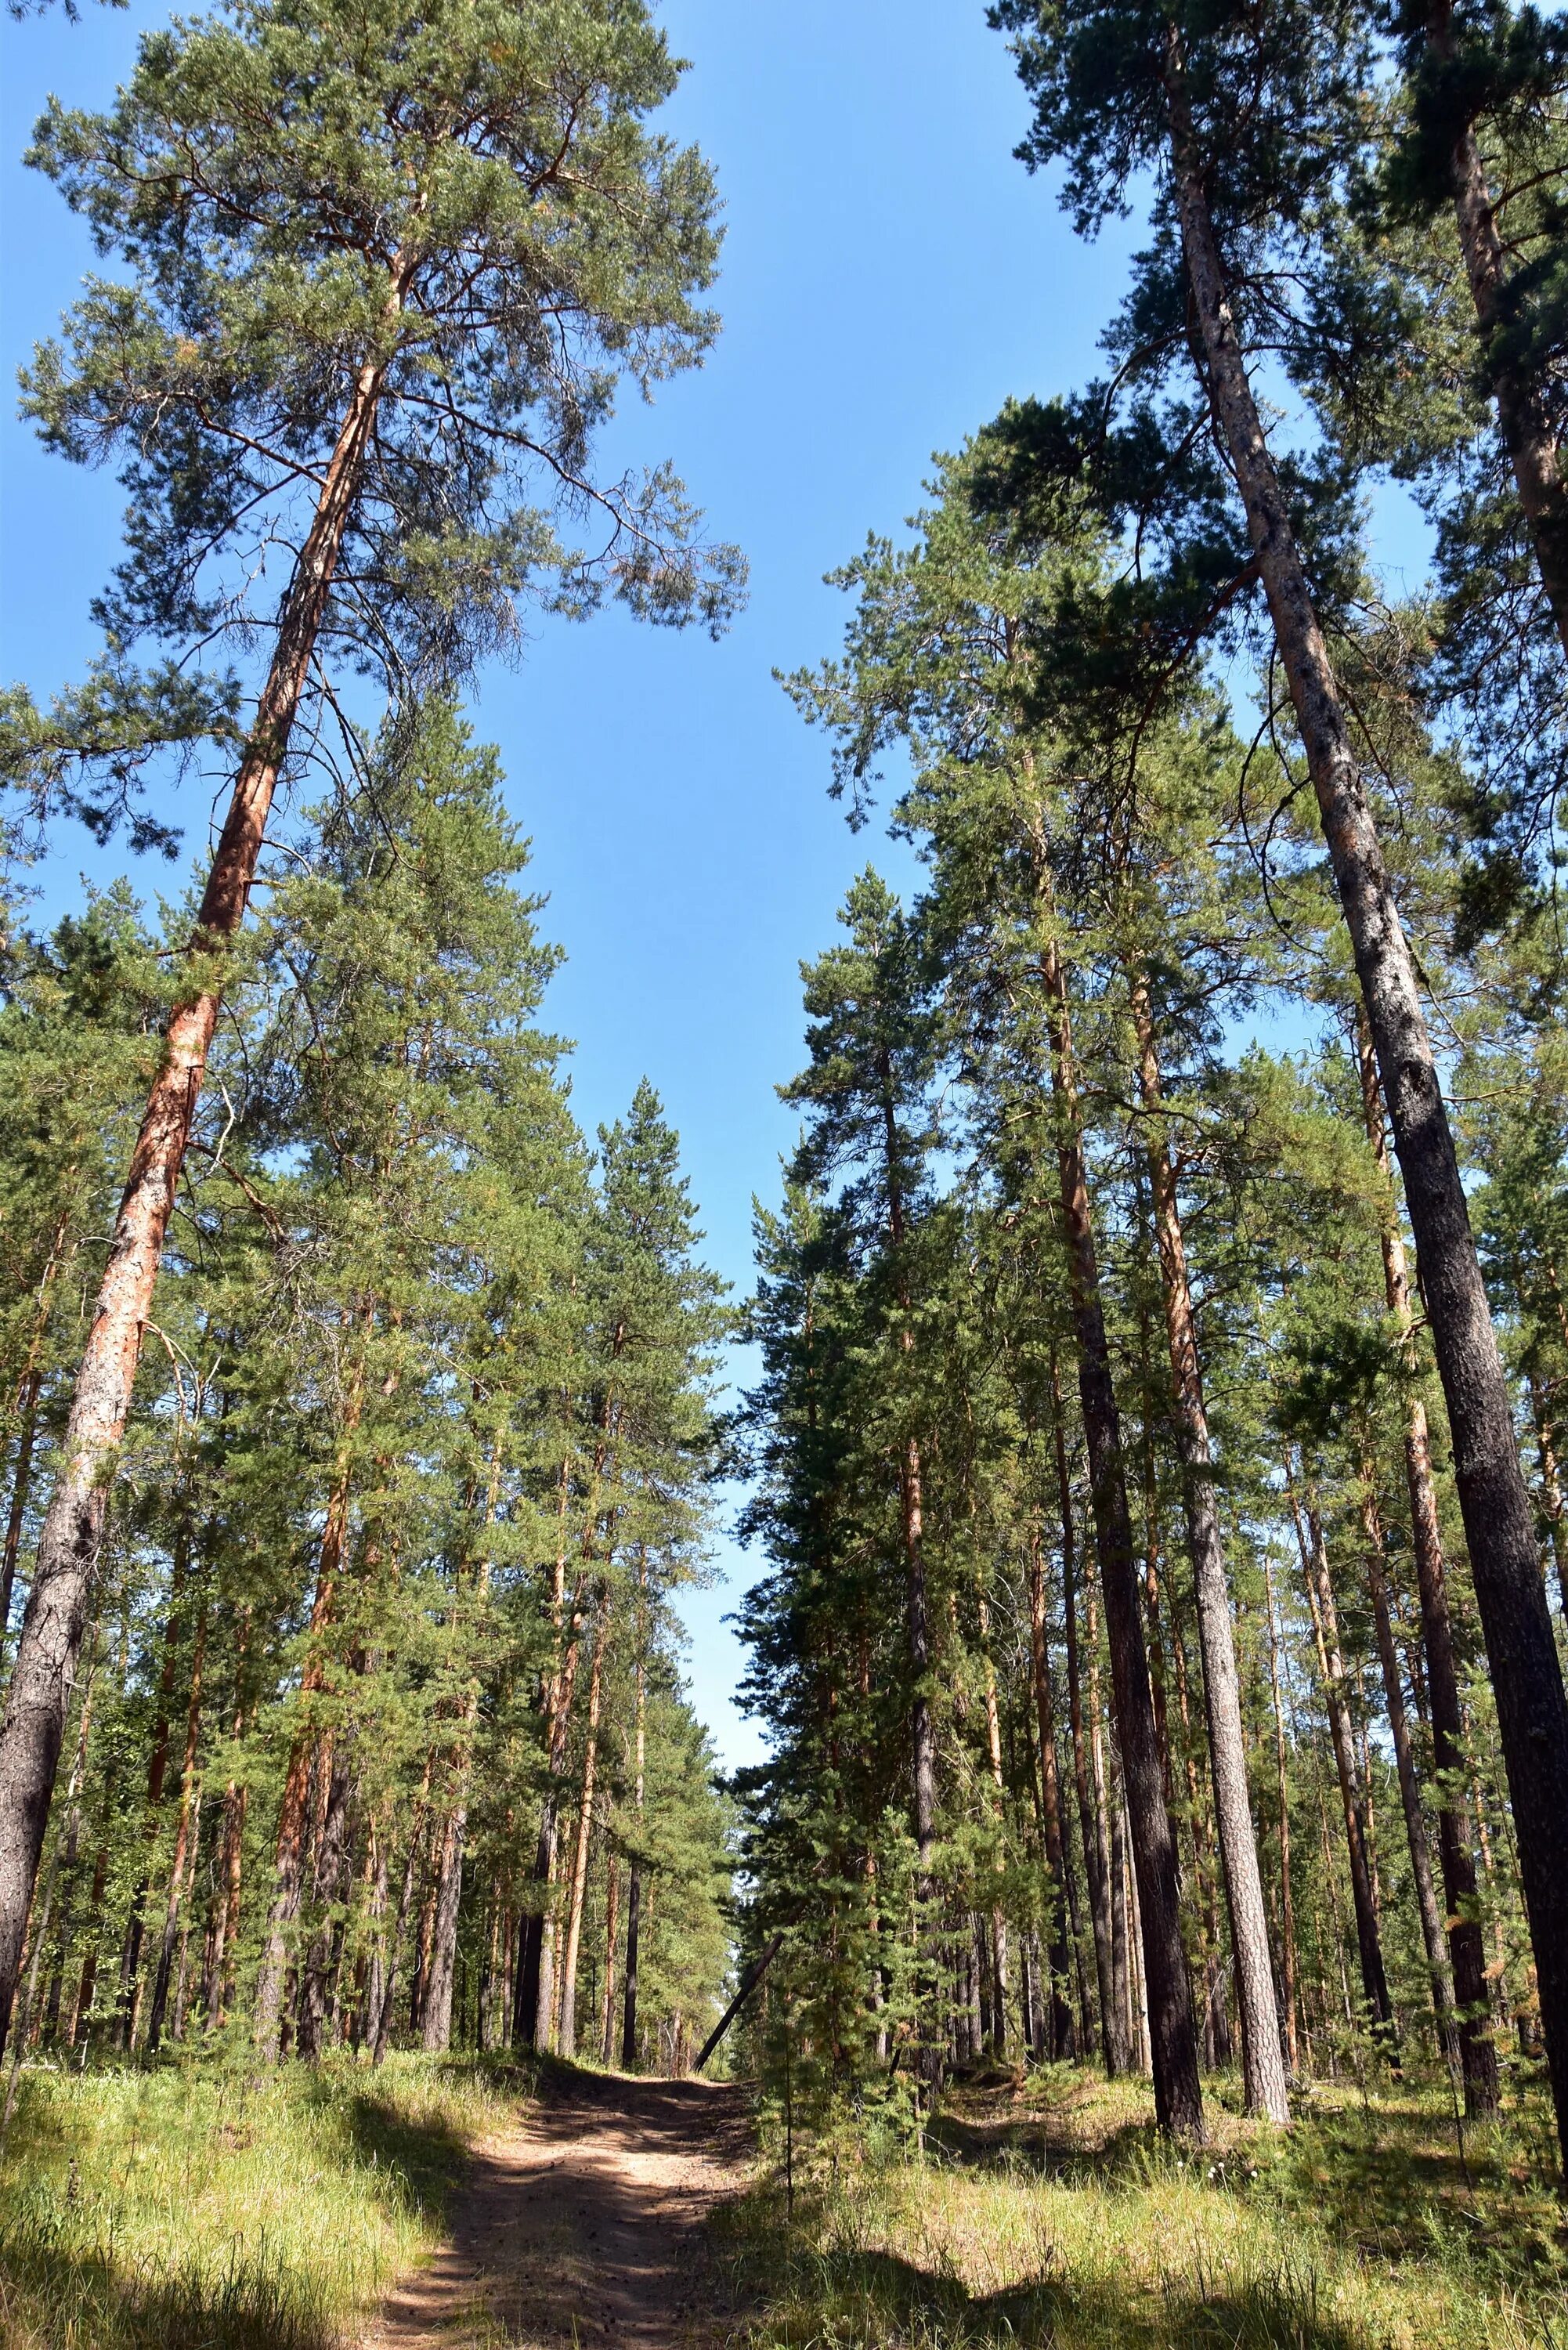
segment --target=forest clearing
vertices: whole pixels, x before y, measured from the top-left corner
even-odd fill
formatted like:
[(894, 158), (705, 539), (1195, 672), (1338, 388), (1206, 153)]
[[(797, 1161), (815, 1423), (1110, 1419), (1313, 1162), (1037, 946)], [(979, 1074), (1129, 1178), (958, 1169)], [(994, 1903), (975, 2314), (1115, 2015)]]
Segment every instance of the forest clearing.
[[(6, 617), (30, 673), (0, 691), (0, 2334), (15, 2350), (404, 2350), (599, 2342), (766, 2349), (1542, 2350), (1568, 2340), (1568, 16), (1509, 0), (218, 0), (202, 15), (12, 0), (5, 39), (33, 127), (7, 188), (21, 411), (7, 443)], [(839, 190), (835, 236), (813, 244), (790, 189)], [(937, 203), (926, 157), (967, 154)]]

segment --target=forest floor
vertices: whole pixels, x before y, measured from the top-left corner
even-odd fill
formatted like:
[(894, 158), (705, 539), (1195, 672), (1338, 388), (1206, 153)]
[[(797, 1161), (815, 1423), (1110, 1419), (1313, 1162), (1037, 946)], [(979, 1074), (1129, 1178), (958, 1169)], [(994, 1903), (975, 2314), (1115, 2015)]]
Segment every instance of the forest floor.
[(493, 2345), (626, 2345), (647, 2350), (691, 2350), (723, 2338), (732, 2321), (721, 2308), (706, 2224), (718, 2200), (739, 2191), (751, 2152), (750, 2101), (744, 2090), (696, 2079), (666, 2083), (551, 2068), (542, 2075), (537, 2095), (479, 2144), (449, 2207), (450, 2237), (438, 2253), (400, 2282), (362, 2341), (362, 2350), (488, 2350)]
[(1514, 2085), (1505, 2121), (1459, 2144), (1440, 2084), (1341, 2082), (1302, 2092), (1295, 2127), (1281, 2135), (1242, 2122), (1233, 2080), (1205, 2082), (1212, 2141), (1199, 2155), (1169, 2147), (1154, 2133), (1147, 2086), (1054, 2068), (950, 2083), (919, 2153), (888, 2126), (794, 2137), (792, 2199), (776, 2113), (742, 2085), (636, 2081), (570, 2067), (409, 2055), (375, 2071), (346, 2059), (256, 2079), (245, 2070), (116, 2067), (78, 2074), (30, 2065), (0, 2165), (0, 2350), (1568, 2350), (1568, 2245), (1549, 2107), (1538, 2083)]
[(1548, 2104), (1533, 2083), (1498, 2126), (1467, 2133), (1462, 2160), (1448, 2096), (1437, 2084), (1340, 2082), (1303, 2089), (1288, 2134), (1243, 2123), (1233, 2080), (1205, 2081), (1210, 2144), (1186, 2154), (1157, 2137), (1147, 2085), (1053, 2068), (950, 2084), (921, 2155), (891, 2148), (868, 2161), (858, 2132), (794, 2145), (793, 2214), (785, 2189), (776, 2116), (764, 2124), (764, 2155), (748, 2193), (715, 2215), (715, 2253), (737, 2300), (753, 2294), (745, 2350), (1568, 2350), (1568, 2247)]

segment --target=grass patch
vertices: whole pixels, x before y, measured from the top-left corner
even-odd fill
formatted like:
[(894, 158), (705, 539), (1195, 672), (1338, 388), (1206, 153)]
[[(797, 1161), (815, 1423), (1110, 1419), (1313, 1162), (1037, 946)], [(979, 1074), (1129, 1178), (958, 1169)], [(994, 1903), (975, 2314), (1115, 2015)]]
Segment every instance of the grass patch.
[(445, 2199), (474, 2136), (503, 2119), (523, 2078), (462, 2061), (394, 2055), (379, 2073), (344, 2060), (312, 2069), (287, 2066), (260, 2081), (196, 2070), (26, 2071), (0, 2169), (0, 2343), (7, 2350), (328, 2350), (350, 2318), (373, 2305), (393, 2278), (441, 2241)]
[(797, 2161), (794, 2224), (774, 2169), (716, 2222), (738, 2306), (751, 2305), (750, 2350), (992, 2350), (992, 2345), (1039, 2345), (1039, 2350), (1568, 2350), (1568, 2248), (1541, 2119), (1532, 2114), (1469, 2137), (1467, 2182), (1444, 2103), (1436, 2094), (1313, 2101), (1290, 2134), (1261, 2131), (1210, 2104), (1214, 2145), (1185, 2157), (1156, 2137), (1147, 2090), (1062, 2074), (952, 2095), (921, 2158), (867, 2162), (848, 2135)]

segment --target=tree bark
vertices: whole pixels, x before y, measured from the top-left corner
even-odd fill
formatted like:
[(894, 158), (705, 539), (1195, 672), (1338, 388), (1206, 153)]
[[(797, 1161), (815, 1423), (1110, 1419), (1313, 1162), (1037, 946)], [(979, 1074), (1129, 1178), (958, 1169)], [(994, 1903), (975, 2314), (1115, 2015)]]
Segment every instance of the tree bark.
[(1059, 1778), (1047, 1640), (1042, 1537), (1039, 1523), (1032, 1520), (1030, 1536), (1030, 1619), (1032, 1668), (1040, 1757), (1043, 1830), (1047, 1867), (1054, 1900), (1048, 1950), (1050, 1990), (1046, 2054), (1052, 2061), (1063, 2061), (1073, 2053), (1073, 2021), (1068, 1991), (1067, 1904)]
[(639, 1556), (639, 1644), (635, 1679), (634, 1775), (633, 1794), (635, 1841), (629, 1860), (621, 2064), (624, 2071), (635, 2071), (638, 2062), (638, 2002), (642, 1864), (641, 1844), (646, 1762), (646, 1682), (645, 1663), (646, 1625), (646, 1559)]
[(1366, 1564), (1384, 1687), (1440, 2052), (1457, 2083), (1461, 2069), (1452, 1981), (1434, 1886), (1419, 1785), (1404, 1698), (1402, 1675), (1394, 1639), (1388, 1594), (1384, 1539), (1371, 1462), (1364, 1460), (1362, 1470), (1362, 1520), (1366, 1546)]
[(1204, 2126), (1194, 2021), (1180, 1930), (1176, 1850), (1165, 1799), (1163, 1766), (1154, 1717), (1121, 1447), (1119, 1415), (1114, 1393), (1085, 1177), (1064, 970), (1055, 946), (1049, 946), (1044, 966), (1053, 1050), (1053, 1084), (1059, 1117), (1057, 1149), (1069, 1295), (1078, 1359), (1080, 1398), (1090, 1466), (1090, 1488), (1110, 1645), (1117, 1731), (1129, 1809), (1143, 1935), (1157, 2114), (1164, 2129), (1201, 2141)]
[(1267, 1919), (1251, 1814), (1229, 1590), (1212, 1472), (1212, 1460), (1176, 1179), (1163, 1125), (1160, 1073), (1147, 985), (1139, 982), (1132, 990), (1141, 1096), (1171, 1370), (1175, 1430), (1183, 1474), (1183, 1499), (1194, 1576), (1214, 1803), (1223, 1866), (1241, 2017), (1246, 2112), (1288, 2126), (1290, 2106), (1268, 1940)]
[(569, 2060), (575, 2058), (576, 1981), (594, 1810), (604, 1654), (608, 1634), (608, 1600), (601, 1595), (589, 1671), (582, 1785), (563, 1954), (558, 2054)]
[[(1407, 1411), (1405, 1455), (1431, 1719), (1440, 1864), (1444, 1887), (1449, 1968), (1459, 2018), (1459, 2053), (1467, 2115), (1475, 2119), (1494, 2118), (1500, 2107), (1499, 2073), (1490, 2022), (1477, 1880), (1461, 1789), (1464, 1765), (1461, 1712), (1426, 1407), (1413, 1386)], [(1370, 1034), (1364, 1013), (1357, 1022), (1356, 1042), (1366, 1129), (1386, 1186), (1381, 1236), (1387, 1305), (1400, 1330), (1407, 1371), (1416, 1371), (1417, 1357), (1408, 1273), (1394, 1192), (1383, 1108)]]
[[(283, 603), (273, 658), (207, 881), (188, 955), (193, 986), (170, 1014), (163, 1065), (151, 1089), (133, 1155), (76, 1385), (59, 1473), (45, 1523), (0, 1736), (0, 2046), (9, 2017), (26, 1913), (45, 1832), (69, 1693), (100, 1552), (112, 1461), (124, 1430), (168, 1224), (220, 1007), (226, 955), (243, 923), (275, 785), (302, 696), (372, 432), (387, 362), (379, 356), (360, 367), (327, 471), (312, 523)], [(389, 312), (400, 309), (411, 263), (399, 256)]]
[(1101, 1824), (1103, 1814), (1091, 1789), (1085, 1731), (1075, 1584), (1075, 1539), (1059, 1383), (1054, 1360), (1052, 1368), (1054, 1433), (1064, 1564), (1064, 1611), (1074, 1769), (1094, 1945), (1102, 2056), (1108, 2078), (1126, 2069), (1126, 2060), (1115, 2012), (1107, 1863)]
[(8, 1636), (16, 1575), (31, 1487), (31, 1474), (36, 1431), (37, 1409), (43, 1381), (43, 1351), (52, 1313), (53, 1294), (68, 1232), (69, 1211), (65, 1209), (58, 1217), (39, 1285), (36, 1308), (18, 1396), (19, 1431), (3, 1554), (0, 1557), (0, 1647)]
[(1528, 1378), (1535, 1428), (1544, 1513), (1547, 1520), (1550, 1544), (1558, 1581), (1559, 1602), (1564, 1617), (1568, 1621), (1568, 1513), (1563, 1495), (1550, 1412), (1539, 1374), (1532, 1370)]
[(1314, 1507), (1307, 1503), (1304, 1530), (1293, 1484), (1291, 1495), (1317, 1647), (1332, 1743), (1342, 1797), (1361, 1973), (1374, 2035), (1397, 2066), (1392, 2005), (1388, 1991), (1366, 1846), (1361, 1781), (1346, 1695), (1345, 1679), (1332, 1583), (1321, 1523)]
[(1291, 1859), (1288, 1751), (1284, 1724), (1280, 1663), (1280, 1645), (1272, 1569), (1266, 1551), (1263, 1558), (1270, 1647), (1270, 1668), (1274, 1721), (1281, 1883), (1281, 1970), (1284, 2050), (1290, 2076), (1294, 2079), (1298, 2071), (1296, 2010), (1297, 1961)]
[(188, 1704), (181, 1785), (181, 1802), (161, 1941), (148, 2026), (148, 2054), (155, 2054), (160, 2045), (170, 1990), (171, 1969), (179, 1926), (188, 1850), (191, 1843), (197, 1793), (197, 1762), (202, 1700), (202, 1679), (207, 1631), (207, 1609), (202, 1606), (198, 1616)]
[[(257, 2049), (265, 2062), (275, 2062), (280, 2049), (284, 1990), (288, 1963), (291, 1930), (298, 1915), (302, 1889), (309, 1794), (319, 1766), (328, 1766), (329, 1737), (321, 1741), (307, 1720), (293, 1742), (281, 1799), (275, 1849), (275, 1884), (255, 1993), (254, 2029)], [(324, 1638), (333, 1617), (348, 1526), (351, 1473), (350, 1445), (363, 1406), (363, 1364), (361, 1360), (346, 1401), (345, 1419), (323, 1531), (309, 1631), (310, 1645), (301, 1676), (300, 1695), (306, 1701), (326, 1684)]]
[(1492, 1325), (1411, 952), (1403, 932), (1326, 644), (1243, 361), (1190, 120), (1180, 40), (1170, 29), (1166, 72), (1176, 202), (1210, 404), (1234, 467), (1318, 805), (1393, 1126), (1451, 1431), (1456, 1478), (1494, 1689), (1540, 1985), (1542, 2014), (1561, 2144), (1568, 2149), (1568, 1873), (1561, 1866), (1562, 1823), (1568, 1817), (1568, 1701), (1539, 1571), (1532, 1509), (1518, 1456), (1509, 1389)]

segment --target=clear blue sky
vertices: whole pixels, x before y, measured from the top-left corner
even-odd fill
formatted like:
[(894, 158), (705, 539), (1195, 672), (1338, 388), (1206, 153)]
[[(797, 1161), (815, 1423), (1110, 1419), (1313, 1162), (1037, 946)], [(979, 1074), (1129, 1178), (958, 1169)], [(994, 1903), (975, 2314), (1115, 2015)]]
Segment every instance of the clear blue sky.
[[(691, 68), (671, 113), (716, 163), (729, 218), (719, 299), (726, 325), (708, 366), (617, 427), (617, 457), (670, 456), (722, 536), (741, 542), (752, 564), (750, 608), (722, 644), (643, 629), (614, 614), (580, 628), (542, 623), (520, 669), (480, 681), (477, 723), (503, 746), (513, 806), (535, 842), (535, 882), (551, 895), (548, 926), (568, 952), (548, 1009), (552, 1026), (576, 1038), (575, 1101), (587, 1127), (617, 1114), (647, 1072), (680, 1130), (712, 1261), (742, 1293), (749, 1283), (751, 1195), (773, 1196), (791, 1123), (773, 1095), (801, 1056), (798, 962), (830, 939), (836, 903), (867, 854), (897, 872), (899, 857), (873, 836), (855, 840), (826, 796), (824, 744), (801, 724), (771, 675), (833, 650), (842, 610), (822, 573), (916, 507), (931, 451), (954, 446), (1012, 394), (1049, 393), (1084, 380), (1122, 282), (1128, 234), (1079, 245), (1044, 184), (1011, 159), (1026, 114), (1002, 42), (986, 29), (982, 0), (668, 0), (657, 12)], [(4, 358), (13, 370), (71, 297), (89, 249), (52, 188), (16, 162), (47, 92), (88, 106), (106, 101), (158, 6), (3, 26)], [(77, 671), (91, 646), (85, 608), (112, 558), (120, 501), (111, 480), (66, 467), (10, 416), (2, 422), (4, 672), (46, 691)], [(721, 1620), (751, 1569), (727, 1542), (720, 1562), (734, 1582), (690, 1601), (692, 1697), (731, 1763), (757, 1751), (732, 1703), (741, 1654)], [(124, 863), (68, 840), (47, 879), (54, 903)], [(137, 878), (150, 898), (172, 878), (158, 864)], [(184, 811), (194, 842), (202, 809)]]

